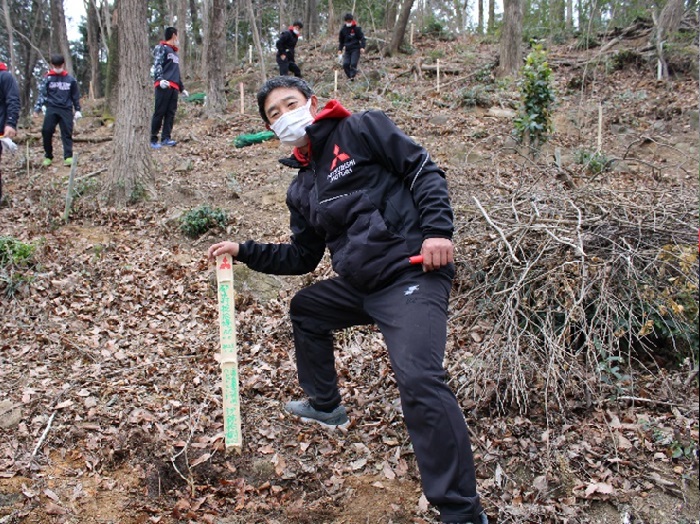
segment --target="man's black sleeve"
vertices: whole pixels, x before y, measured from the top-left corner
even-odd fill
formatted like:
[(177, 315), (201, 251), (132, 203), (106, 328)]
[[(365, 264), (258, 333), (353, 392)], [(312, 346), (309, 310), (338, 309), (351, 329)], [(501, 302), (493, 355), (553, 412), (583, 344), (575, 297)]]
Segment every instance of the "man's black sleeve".
[(290, 222), (292, 233), (290, 243), (280, 244), (262, 244), (251, 240), (241, 244), (237, 260), (244, 263), (253, 270), (264, 273), (282, 275), (299, 275), (314, 271), (321, 259), (325, 251), (325, 242), (306, 221), (300, 213), (288, 203), (291, 215)]
[(376, 159), (388, 170), (404, 180), (412, 195), (414, 202), (419, 209), (421, 226), (424, 238), (439, 237), (451, 239), (454, 231), (452, 209), (444, 173), (430, 157), (428, 152), (404, 133), (382, 111), (366, 111), (362, 116), (359, 133)]
[[(5, 94), (6, 114), (6, 120), (5, 125), (9, 126), (16, 129), (20, 111), (20, 102), (18, 86), (14, 78), (10, 73), (2, 75), (3, 87), (2, 85), (2, 90)], [(0, 134), (2, 131), (0, 128)]]

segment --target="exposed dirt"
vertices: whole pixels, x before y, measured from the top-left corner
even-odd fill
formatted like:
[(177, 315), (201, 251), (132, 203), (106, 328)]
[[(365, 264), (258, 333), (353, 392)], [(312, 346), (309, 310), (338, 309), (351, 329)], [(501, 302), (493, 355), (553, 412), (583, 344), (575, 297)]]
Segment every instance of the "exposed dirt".
[[(288, 152), (275, 140), (236, 150), (231, 143), (237, 134), (263, 130), (250, 94), (245, 115), (238, 115), (237, 86), (242, 80), (251, 94), (258, 84), (253, 70), (231, 71), (229, 112), (219, 119), (206, 119), (200, 106), (182, 104), (174, 132), (178, 146), (151, 152), (156, 168), (157, 198), (127, 209), (107, 209), (99, 198), (102, 173), (80, 180), (70, 223), (61, 222), (68, 167), (40, 168), (42, 153), (37, 141), (29, 141), (28, 158), (1, 159), (7, 200), (0, 209), (0, 232), (38, 246), (37, 263), (0, 298), (0, 523), (106, 523), (427, 524), (437, 522), (437, 513), (425, 502), (381, 337), (371, 327), (349, 330), (339, 335), (338, 366), (342, 389), (353, 423), (347, 430), (330, 431), (303, 425), (283, 414), (281, 403), (299, 395), (286, 305), (296, 287), (332, 273), (326, 260), (312, 276), (263, 278), (237, 267), (237, 312), (244, 440), (243, 455), (226, 454), (223, 447), (216, 297), (205, 255), (208, 245), (222, 238), (283, 241), (289, 236), (285, 192), (293, 173), (276, 162)], [(506, 194), (536, 161), (544, 174), (539, 189), (594, 183), (632, 193), (638, 186), (686, 195), (698, 189), (698, 80), (687, 76), (656, 83), (651, 69), (589, 70), (585, 89), (569, 89), (584, 69), (559, 65), (554, 74), (559, 100), (554, 138), (535, 162), (511, 142), (512, 119), (493, 112), (517, 104), (515, 89), (468, 77), (446, 77), (438, 94), (434, 77), (411, 78), (411, 58), (383, 60), (370, 53), (362, 60), (362, 79), (354, 84), (342, 82), (333, 94), (333, 57), (321, 49), (299, 49), (305, 76), (314, 84), (322, 102), (335, 95), (352, 111), (382, 108), (446, 169), (458, 220), (458, 249), (468, 262), (481, 248), (469, 234), (473, 215), (472, 195)], [(616, 400), (612, 395), (558, 414), (546, 413), (542, 384), (530, 384), (534, 404), (524, 416), (516, 406), (501, 408), (474, 394), (468, 381), (451, 367), (451, 380), (470, 423), (480, 491), (492, 523), (582, 523), (689, 524), (698, 522), (698, 388), (689, 363), (672, 366), (640, 368), (634, 380), (641, 400)], [(419, 40), (418, 55), (441, 54), (445, 62), (461, 64), (465, 74), (490, 67), (498, 47), (471, 39), (446, 42)], [(178, 231), (182, 213), (203, 204), (226, 210), (229, 225), (193, 241)], [(615, 168), (593, 177), (574, 161), (577, 148), (596, 149), (600, 103), (604, 108), (604, 148)], [(77, 142), (78, 178), (109, 166), (111, 142)], [(75, 138), (110, 136), (94, 105), (87, 103)], [(448, 362), (469, 360), (479, 337), (457, 338), (457, 324), (448, 347)], [(551, 49), (552, 62), (590, 57), (564, 46)], [(470, 87), (489, 100), (474, 107), (463, 103)], [(556, 150), (569, 176), (551, 170)], [(22, 132), (37, 137), (37, 127)]]

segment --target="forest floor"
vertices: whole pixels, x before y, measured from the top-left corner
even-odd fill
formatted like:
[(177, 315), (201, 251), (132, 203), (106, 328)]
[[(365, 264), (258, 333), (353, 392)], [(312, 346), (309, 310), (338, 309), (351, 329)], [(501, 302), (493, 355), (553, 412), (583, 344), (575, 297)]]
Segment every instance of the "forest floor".
[[(36, 245), (35, 263), (4, 282), (0, 322), (0, 523), (247, 523), (294, 524), (437, 523), (437, 512), (426, 503), (381, 337), (370, 327), (348, 330), (339, 335), (338, 367), (342, 391), (353, 423), (347, 429), (331, 431), (302, 424), (282, 411), (283, 402), (299, 396), (287, 308), (295, 288), (332, 273), (326, 259), (312, 276), (271, 278), (236, 267), (243, 450), (239, 456), (224, 451), (215, 287), (205, 253), (210, 244), (221, 239), (283, 241), (289, 237), (285, 190), (294, 173), (276, 162), (288, 153), (276, 140), (237, 149), (232, 140), (240, 134), (264, 130), (252, 98), (259, 81), (251, 65), (229, 73), (230, 105), (223, 117), (207, 119), (201, 106), (182, 102), (173, 134), (178, 146), (150, 152), (155, 163), (156, 195), (149, 201), (120, 210), (104, 206), (99, 191), (111, 158), (111, 129), (96, 103), (87, 102), (76, 131), (78, 192), (68, 224), (62, 220), (69, 167), (43, 168), (38, 125), (20, 132), (21, 156), (2, 159), (5, 199), (0, 208), (0, 233)], [(490, 78), (498, 46), (474, 39), (443, 41), (427, 38), (416, 41), (414, 54), (384, 60), (371, 50), (362, 58), (360, 79), (352, 84), (341, 78), (334, 94), (334, 46), (299, 44), (300, 66), (322, 101), (337, 97), (351, 111), (380, 108), (426, 148), (447, 173), (458, 221), (456, 244), (463, 271), (500, 241), (472, 204), (477, 195), (487, 208), (493, 197), (506, 197), (534, 178), (533, 191), (541, 196), (570, 187), (633, 193), (644, 188), (691, 203), (696, 222), (684, 226), (689, 245), (697, 238), (698, 147), (698, 70), (681, 72), (667, 82), (656, 82), (653, 66), (562, 45), (549, 48), (557, 95), (554, 137), (536, 160), (524, 155), (510, 137), (518, 94), (514, 84)], [(603, 390), (599, 399), (574, 399), (558, 412), (547, 403), (542, 382), (528, 384), (529, 405), (496, 403), (475, 393), (474, 383), (457, 366), (476, 355), (484, 338), (453, 319), (446, 361), (451, 380), (470, 426), (480, 492), (491, 523), (697, 523), (700, 510), (698, 486), (698, 361), (659, 362), (629, 369), (635, 388)], [(183, 213), (205, 204), (228, 213), (227, 227), (191, 240), (178, 229)], [(593, 176), (576, 160), (581, 150), (596, 151), (599, 135), (611, 168)], [(438, 93), (435, 75), (410, 71), (440, 59), (444, 72)], [(247, 87), (245, 114), (239, 114), (238, 82)], [(617, 49), (636, 49), (642, 42), (622, 41)], [(190, 92), (197, 92), (198, 81), (190, 78)], [(60, 158), (58, 132), (53, 142)]]

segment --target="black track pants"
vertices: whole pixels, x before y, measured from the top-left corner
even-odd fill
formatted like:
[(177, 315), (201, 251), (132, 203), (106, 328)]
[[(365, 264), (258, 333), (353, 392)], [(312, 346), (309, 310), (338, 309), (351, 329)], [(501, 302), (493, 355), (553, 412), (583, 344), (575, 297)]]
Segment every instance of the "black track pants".
[(163, 89), (157, 86), (155, 89), (155, 108), (151, 125), (151, 142), (157, 142), (159, 133), (162, 125), (162, 140), (170, 139), (178, 104), (179, 91), (173, 88)]
[(385, 338), (391, 364), (398, 384), (404, 416), (420, 470), (424, 492), (428, 500), (440, 509), (443, 520), (470, 520), (480, 509), (471, 446), (464, 416), (453, 393), (444, 381), (443, 359), (446, 341), (447, 310), (452, 279), (451, 270), (424, 273), (419, 268), (408, 272), (384, 289), (371, 293), (362, 293), (340, 278), (321, 281), (301, 290), (291, 301), (290, 312), (293, 328), (299, 380), (304, 391), (316, 408), (329, 410), (341, 402), (334, 362), (333, 331), (355, 325), (376, 324)]
[(54, 107), (47, 107), (46, 110), (42, 128), (42, 136), (43, 146), (46, 158), (53, 159), (53, 146), (52, 142), (54, 133), (57, 125), (59, 126), (63, 148), (63, 159), (70, 158), (73, 156), (73, 142), (72, 138), (74, 117), (71, 109), (58, 108)]
[(279, 67), (280, 76), (287, 76), (290, 71), (297, 77), (301, 78), (302, 77), (300, 69), (298, 65), (294, 62), (287, 59), (282, 60), (281, 58), (277, 57), (276, 60)]
[(346, 50), (343, 56), (343, 67), (344, 71), (348, 78), (354, 78), (357, 73), (357, 67), (359, 62), (360, 54), (360, 48), (356, 48), (358, 49)]

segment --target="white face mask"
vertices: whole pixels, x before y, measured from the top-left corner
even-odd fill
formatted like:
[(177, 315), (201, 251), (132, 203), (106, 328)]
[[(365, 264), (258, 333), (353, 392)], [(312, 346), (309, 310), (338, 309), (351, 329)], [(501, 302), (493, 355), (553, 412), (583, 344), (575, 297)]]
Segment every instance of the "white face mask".
[(63, 72), (63, 67), (53, 67), (54, 72), (59, 73), (59, 74)]
[(350, 22), (345, 24), (347, 28), (348, 27), (352, 27), (352, 23)]
[(310, 112), (311, 97), (305, 105), (294, 110), (283, 114), (275, 123), (270, 126), (282, 143), (282, 144), (295, 147), (302, 147), (308, 143), (308, 138), (306, 134), (306, 127), (313, 122), (313, 117)]
[(294, 34), (298, 36), (300, 33), (301, 32), (297, 29), (293, 29)]

